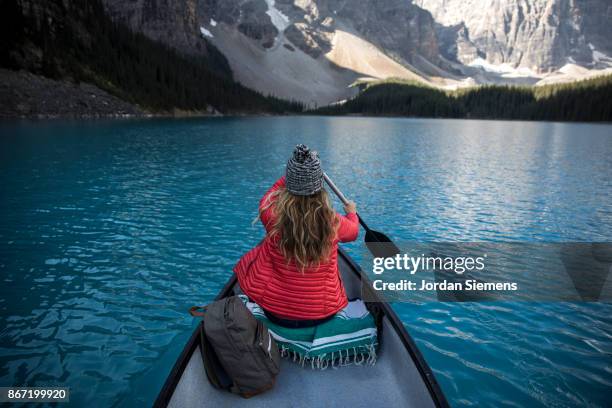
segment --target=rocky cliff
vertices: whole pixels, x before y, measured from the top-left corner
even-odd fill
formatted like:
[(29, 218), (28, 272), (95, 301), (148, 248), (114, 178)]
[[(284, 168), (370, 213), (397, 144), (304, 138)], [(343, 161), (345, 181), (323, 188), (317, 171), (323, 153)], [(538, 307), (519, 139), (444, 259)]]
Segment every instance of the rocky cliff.
[(312, 105), (328, 103), (351, 96), (355, 92), (347, 86), (361, 77), (378, 79), (393, 76), (427, 81), (428, 74), (436, 74), (441, 63), (436, 36), (436, 26), (430, 13), (404, 0), (383, 0), (372, 7), (371, 3), (353, 0), (194, 0), (180, 6), (169, 6), (161, 0), (143, 0), (129, 4), (115, 0), (103, 0), (114, 17), (128, 21), (131, 27), (187, 53), (196, 53), (198, 40), (213, 43), (227, 57), (236, 78), (243, 83), (260, 91), (291, 99), (299, 99)]
[(182, 2), (169, 2), (165, 0), (102, 0), (111, 15), (128, 23), (132, 28), (187, 54), (206, 53), (211, 43), (226, 56), (236, 79), (259, 91), (316, 105), (325, 104), (350, 97), (355, 91), (347, 86), (358, 79), (368, 80), (395, 77), (415, 80), (446, 88), (456, 88), (481, 83), (532, 84), (567, 80), (591, 75), (596, 70), (612, 70), (612, 3), (606, 0), (413, 0), (380, 0), (375, 2), (355, 0), (189, 0)]
[(201, 40), (198, 29), (198, 21), (201, 17), (198, 13), (198, 0), (173, 1), (157, 0), (134, 0), (130, 1), (120, 0), (104, 0), (103, 2), (110, 17), (117, 21), (121, 21), (133, 30), (144, 34), (153, 40), (160, 41), (176, 49), (181, 50), (190, 54), (194, 54), (206, 52), (206, 41)]
[(209, 8), (205, 2), (201, 0), (170, 1), (164, 0), (101, 0), (107, 12), (112, 19), (127, 25), (133, 31), (142, 33), (152, 40), (161, 42), (187, 55), (201, 56), (210, 61), (210, 68), (222, 76), (232, 76), (229, 67), (214, 47), (202, 34), (200, 28), (200, 22), (207, 18)]
[(414, 0), (415, 4), (431, 12), (438, 25), (437, 33), (441, 41), (441, 52), (446, 58), (468, 65), (484, 64), (497, 65), (507, 64), (514, 68), (521, 68), (538, 73), (554, 71), (569, 63), (592, 68), (602, 68), (612, 61), (605, 55), (612, 55), (612, 3), (606, 0)]

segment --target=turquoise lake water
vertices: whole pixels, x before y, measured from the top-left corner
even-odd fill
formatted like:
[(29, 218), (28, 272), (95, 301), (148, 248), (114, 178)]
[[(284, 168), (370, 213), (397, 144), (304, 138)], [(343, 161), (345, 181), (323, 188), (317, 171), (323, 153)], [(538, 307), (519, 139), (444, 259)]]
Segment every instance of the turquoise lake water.
[[(599, 125), (492, 121), (293, 117), (156, 120), (21, 122), (0, 124), (0, 386), (71, 386), (71, 406), (150, 406), (196, 322), (185, 313), (188, 306), (209, 302), (229, 277), (235, 261), (262, 237), (262, 228), (252, 225), (260, 196), (281, 174), (294, 144), (306, 143), (319, 151), (326, 170), (349, 197), (355, 200), (366, 222), (400, 241), (612, 241), (612, 125)], [(609, 406), (612, 392), (612, 305), (593, 303), (433, 303), (393, 305), (418, 344), (453, 406)], [(348, 251), (360, 252), (361, 241), (347, 246)]]

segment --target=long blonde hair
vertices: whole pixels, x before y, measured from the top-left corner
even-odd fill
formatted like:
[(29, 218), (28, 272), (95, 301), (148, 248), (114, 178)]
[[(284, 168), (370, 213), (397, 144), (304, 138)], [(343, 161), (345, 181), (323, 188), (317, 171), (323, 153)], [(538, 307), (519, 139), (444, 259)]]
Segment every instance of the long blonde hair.
[(323, 189), (311, 196), (303, 196), (292, 194), (284, 187), (278, 189), (268, 196), (268, 201), (260, 210), (260, 218), (262, 212), (274, 205), (273, 209), (275, 221), (268, 234), (273, 237), (278, 237), (278, 245), (281, 252), (288, 262), (293, 260), (302, 271), (309, 266), (317, 264), (328, 259), (331, 254), (333, 239), (336, 233), (338, 221), (327, 192)]

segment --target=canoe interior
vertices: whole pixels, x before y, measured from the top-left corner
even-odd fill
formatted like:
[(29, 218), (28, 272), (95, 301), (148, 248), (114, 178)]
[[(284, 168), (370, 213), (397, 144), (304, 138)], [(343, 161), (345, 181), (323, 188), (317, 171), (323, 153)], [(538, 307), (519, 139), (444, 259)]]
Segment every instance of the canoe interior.
[[(156, 406), (166, 406), (179, 408), (202, 407), (229, 407), (238, 404), (245, 407), (264, 407), (277, 406), (310, 407), (319, 406), (334, 407), (411, 406), (420, 407), (448, 406), (429, 368), (405, 331), (392, 311), (387, 306), (382, 322), (382, 331), (379, 335), (380, 346), (375, 366), (347, 366), (336, 369), (316, 370), (302, 367), (286, 359), (281, 359), (281, 369), (274, 388), (266, 393), (247, 399), (213, 388), (207, 380), (198, 346), (194, 345), (195, 333), (181, 357), (184, 361), (178, 361), (156, 402)], [(340, 251), (338, 261), (344, 284), (350, 299), (359, 298), (361, 294), (361, 276), (358, 268), (344, 252)], [(225, 295), (238, 294), (240, 290), (235, 282), (226, 288)]]

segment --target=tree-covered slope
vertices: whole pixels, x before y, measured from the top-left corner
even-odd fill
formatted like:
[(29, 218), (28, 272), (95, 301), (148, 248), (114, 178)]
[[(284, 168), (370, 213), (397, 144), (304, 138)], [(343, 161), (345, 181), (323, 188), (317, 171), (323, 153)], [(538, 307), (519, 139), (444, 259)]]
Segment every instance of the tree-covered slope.
[(372, 83), (365, 85), (359, 95), (343, 104), (322, 108), (315, 112), (323, 114), (347, 114), (392, 115), (422, 117), (506, 119), (576, 121), (612, 121), (612, 76), (603, 76), (595, 78), (571, 83), (531, 87), (485, 86), (463, 89), (455, 91), (446, 91), (425, 86), (419, 83), (402, 81), (385, 81)]
[(76, 81), (90, 82), (124, 100), (153, 112), (163, 112), (177, 109), (189, 111), (203, 111), (210, 107), (225, 113), (238, 112), (272, 112), (276, 113), (301, 111), (302, 105), (266, 96), (244, 87), (232, 79), (228, 63), (220, 52), (202, 39), (206, 46), (206, 55), (195, 57), (182, 55), (166, 46), (131, 31), (125, 26), (110, 19), (99, 0), (75, 1), (49, 0), (6, 0), (0, 4), (0, 34), (2, 43), (0, 49), (0, 65), (13, 70), (22, 69), (54, 79), (70, 79)]

